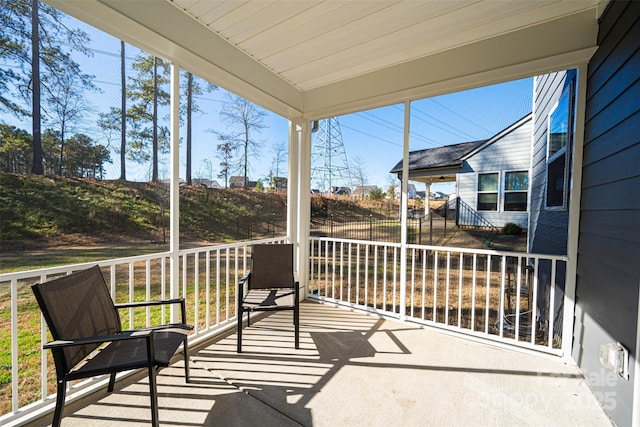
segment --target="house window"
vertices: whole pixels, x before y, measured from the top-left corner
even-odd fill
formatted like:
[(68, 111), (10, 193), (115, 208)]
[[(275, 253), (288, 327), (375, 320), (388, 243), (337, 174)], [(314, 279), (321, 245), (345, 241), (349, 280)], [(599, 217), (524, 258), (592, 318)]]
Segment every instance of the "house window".
[(478, 194), (477, 211), (497, 211), (498, 207), (499, 174), (497, 173), (478, 174)]
[(550, 114), (548, 119), (547, 170), (546, 206), (550, 208), (563, 208), (567, 206), (568, 184), (569, 151), (573, 134), (573, 112), (574, 82), (572, 79), (564, 90), (557, 104)]
[(504, 211), (527, 211), (527, 205), (529, 181), (528, 171), (517, 171), (515, 172), (505, 172), (504, 204)]

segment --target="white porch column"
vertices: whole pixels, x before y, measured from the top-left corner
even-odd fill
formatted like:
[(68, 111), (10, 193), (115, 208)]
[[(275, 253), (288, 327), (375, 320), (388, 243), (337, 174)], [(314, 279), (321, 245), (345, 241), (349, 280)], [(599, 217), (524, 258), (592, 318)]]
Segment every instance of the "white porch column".
[(578, 239), (579, 235), (580, 208), (584, 136), (587, 77), (587, 63), (578, 66), (577, 102), (573, 154), (570, 185), (568, 239), (567, 246), (568, 258), (566, 270), (566, 279), (563, 310), (562, 350), (564, 359), (571, 363), (575, 363), (572, 357), (574, 322), (575, 298), (577, 271)]
[(298, 259), (298, 270), (300, 283), (302, 286), (301, 295), (303, 300), (306, 296), (308, 287), (309, 267), (309, 243), (311, 208), (310, 185), (311, 165), (311, 126), (309, 121), (305, 119), (300, 121), (298, 164), (299, 175), (298, 192), (298, 230), (297, 235), (299, 244)]
[(299, 202), (298, 196), (299, 172), (299, 164), (298, 160), (299, 152), (299, 132), (297, 122), (293, 120), (289, 120), (288, 160), (287, 199), (287, 237), (291, 243), (298, 245), (298, 224), (297, 226)]
[(404, 134), (403, 155), (402, 170), (401, 193), (401, 201), (400, 205), (401, 215), (401, 240), (400, 263), (400, 307), (399, 309), (400, 321), (404, 321), (406, 316), (407, 258), (407, 220), (408, 198), (408, 178), (409, 174), (408, 170), (409, 152), (410, 113), (410, 101), (405, 101), (404, 106)]
[(428, 181), (425, 184), (425, 201), (424, 199), (425, 207), (425, 218), (429, 218), (430, 214), (430, 193), (431, 183), (432, 182)]
[[(179, 66), (175, 64), (171, 64), (170, 87), (170, 249), (170, 298), (175, 298), (179, 297), (179, 252), (180, 248), (179, 229), (179, 128), (179, 108), (180, 70)], [(171, 322), (179, 322), (179, 311), (173, 303), (170, 309)]]
[(303, 298), (306, 294), (308, 274), (309, 243), (308, 239), (310, 228), (310, 184), (311, 162), (311, 129), (308, 121), (300, 118), (290, 120), (289, 127), (288, 184), (287, 211), (287, 234), (289, 239), (296, 247), (295, 264), (302, 287), (301, 294)]

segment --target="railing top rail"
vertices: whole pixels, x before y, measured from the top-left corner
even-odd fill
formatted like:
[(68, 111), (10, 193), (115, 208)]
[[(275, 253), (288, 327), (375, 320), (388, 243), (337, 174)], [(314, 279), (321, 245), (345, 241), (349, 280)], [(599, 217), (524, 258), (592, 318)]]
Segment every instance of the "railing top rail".
[[(448, 252), (476, 254), (484, 255), (516, 257), (541, 258), (559, 261), (568, 261), (568, 256), (564, 255), (538, 254), (534, 253), (507, 251), (501, 251), (489, 249), (481, 249), (439, 246), (412, 244), (408, 244), (407, 248), (412, 249), (438, 251), (439, 252)], [(359, 244), (364, 244), (374, 246), (383, 246), (400, 247), (401, 243), (383, 242), (379, 242), (364, 240), (311, 236), (309, 240), (313, 240)]]
[(314, 240), (334, 242), (339, 242), (357, 244), (362, 244), (374, 246), (383, 246), (400, 247), (401, 245), (400, 243), (388, 242), (383, 242), (366, 240), (362, 240), (341, 238), (335, 238), (314, 236), (310, 236), (309, 239)]
[[(46, 277), (50, 275), (59, 274), (91, 267), (97, 264), (102, 267), (107, 267), (135, 262), (164, 258), (171, 256), (171, 252), (166, 251), (157, 253), (104, 260), (99, 260), (81, 263), (52, 267), (0, 274), (0, 282), (9, 282), (13, 280), (18, 280), (31, 279), (35, 277)], [(258, 240), (244, 241), (237, 242), (190, 249), (180, 250), (179, 254), (189, 254), (201, 252), (208, 250), (223, 250), (236, 247), (249, 246), (254, 244), (271, 243), (288, 240), (288, 237), (278, 237)]]
[(245, 246), (250, 246), (256, 244), (264, 244), (275, 243), (283, 241), (289, 241), (289, 239), (286, 235), (281, 237), (269, 238), (256, 240), (240, 241), (231, 243), (217, 244), (212, 245), (180, 250), (180, 254), (191, 254), (200, 252), (220, 250)]
[(60, 266), (29, 270), (18, 272), (6, 273), (0, 274), (0, 282), (25, 279), (40, 276), (47, 276), (49, 275), (63, 273), (74, 270), (78, 270), (91, 267), (97, 264), (103, 267), (134, 262), (156, 259), (170, 256), (170, 251), (150, 254), (111, 259), (107, 260), (100, 260), (74, 264), (69, 264)]

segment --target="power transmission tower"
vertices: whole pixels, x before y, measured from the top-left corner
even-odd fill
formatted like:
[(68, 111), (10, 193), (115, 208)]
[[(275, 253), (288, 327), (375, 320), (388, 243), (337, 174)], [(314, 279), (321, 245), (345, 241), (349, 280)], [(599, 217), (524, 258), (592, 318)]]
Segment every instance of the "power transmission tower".
[(334, 117), (320, 120), (318, 126), (313, 135), (312, 140), (311, 175), (312, 188), (320, 190), (323, 193), (334, 193), (335, 187), (344, 186), (348, 186), (350, 179), (349, 168), (341, 132), (339, 123), (337, 117)]

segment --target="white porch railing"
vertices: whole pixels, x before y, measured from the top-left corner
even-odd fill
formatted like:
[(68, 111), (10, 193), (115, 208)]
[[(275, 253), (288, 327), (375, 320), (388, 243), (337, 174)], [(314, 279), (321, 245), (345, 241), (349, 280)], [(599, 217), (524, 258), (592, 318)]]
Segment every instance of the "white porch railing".
[(562, 314), (567, 257), (562, 256), (416, 245), (407, 245), (406, 272), (401, 272), (401, 244), (324, 238), (311, 238), (308, 298), (340, 304), (386, 316), (437, 327), (481, 338), (562, 356)]
[[(50, 339), (46, 326), (29, 286), (98, 264), (101, 267), (112, 296), (117, 303), (169, 298), (170, 268), (170, 252), (155, 254), (93, 262), (14, 273), (0, 274), (0, 299), (3, 305), (1, 321), (4, 329), (10, 326), (11, 336), (0, 348), (4, 379), (9, 364), (11, 384), (0, 384), (0, 425), (18, 425), (38, 416), (42, 412), (53, 407), (55, 395), (55, 369), (50, 352), (42, 352), (42, 344)], [(227, 328), (235, 326), (236, 285), (247, 270), (248, 248), (254, 243), (279, 243), (288, 240), (283, 237), (277, 238), (220, 245), (179, 251), (179, 278), (178, 291), (186, 301), (188, 323), (196, 326), (189, 340), (191, 345)], [(124, 328), (146, 326), (165, 320), (170, 313), (164, 309), (155, 310), (147, 308), (121, 313)], [(68, 402), (95, 389), (104, 379), (99, 378), (73, 384), (67, 395)]]

